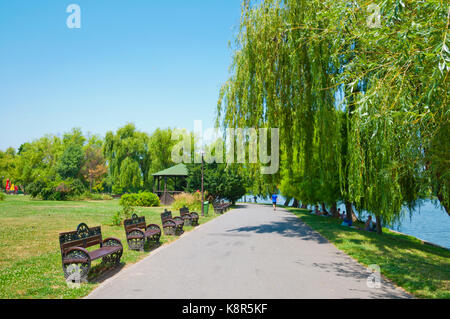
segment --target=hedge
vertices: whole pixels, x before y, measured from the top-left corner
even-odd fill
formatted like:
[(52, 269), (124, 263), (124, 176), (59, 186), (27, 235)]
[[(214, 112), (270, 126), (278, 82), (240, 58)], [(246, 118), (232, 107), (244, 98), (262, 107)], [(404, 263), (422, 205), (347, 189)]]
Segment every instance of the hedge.
[(160, 206), (160, 202), (159, 198), (156, 194), (148, 192), (141, 192), (143, 193), (125, 194), (123, 195), (120, 200), (120, 205), (123, 206), (132, 206), (147, 207), (151, 207)]

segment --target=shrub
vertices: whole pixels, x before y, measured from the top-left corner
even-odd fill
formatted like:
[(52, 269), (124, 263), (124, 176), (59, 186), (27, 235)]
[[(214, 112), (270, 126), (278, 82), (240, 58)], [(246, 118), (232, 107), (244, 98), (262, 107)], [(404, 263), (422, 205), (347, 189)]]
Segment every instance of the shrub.
[(143, 193), (126, 194), (121, 197), (120, 201), (120, 205), (123, 206), (129, 206), (150, 207), (160, 206), (160, 201), (157, 195), (153, 193), (147, 192), (141, 192)]
[(134, 208), (128, 205), (123, 205), (121, 210), (118, 211), (112, 216), (111, 223), (114, 226), (119, 226), (121, 225), (123, 220), (126, 219), (130, 218), (135, 212)]
[(36, 181), (28, 185), (27, 190), (27, 191), (31, 196), (31, 197), (35, 198), (40, 196), (43, 189), (47, 187), (47, 183), (43, 180), (36, 180)]
[(85, 192), (85, 188), (83, 184), (79, 179), (75, 179), (69, 183), (70, 190), (70, 194), (73, 195), (80, 195), (84, 193)]
[(101, 200), (113, 200), (113, 197), (111, 195), (105, 194), (99, 194), (100, 201)]
[(75, 180), (59, 181), (54, 181), (38, 180), (28, 186), (28, 191), (33, 198), (39, 197), (45, 200), (66, 200), (70, 198), (79, 196), (83, 193), (85, 189), (83, 185), (80, 180), (76, 179)]
[(112, 188), (112, 193), (115, 194), (123, 194), (123, 188), (119, 186), (113, 185)]
[(102, 194), (90, 193), (89, 191), (85, 191), (84, 193), (80, 195), (76, 195), (70, 196), (70, 199), (73, 200), (113, 200), (113, 197), (107, 194)]
[[(192, 194), (190, 193), (184, 193), (178, 194), (174, 196), (175, 200), (172, 204), (172, 208), (175, 210), (178, 210), (184, 206), (188, 207), (190, 212), (191, 211), (195, 211), (197, 212), (201, 211), (201, 194), (200, 192), (196, 192)], [(207, 194), (205, 193), (204, 197), (207, 198)]]
[(4, 193), (0, 193), (0, 201), (4, 201), (6, 196)]

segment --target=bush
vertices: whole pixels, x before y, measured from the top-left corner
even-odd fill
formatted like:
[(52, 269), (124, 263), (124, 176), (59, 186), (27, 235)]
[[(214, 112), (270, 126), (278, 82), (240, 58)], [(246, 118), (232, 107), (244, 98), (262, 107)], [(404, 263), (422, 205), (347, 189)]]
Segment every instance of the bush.
[(107, 194), (97, 194), (99, 195), (99, 199), (97, 200), (113, 200), (113, 197), (111, 195)]
[(47, 183), (43, 180), (38, 180), (32, 183), (27, 186), (27, 192), (32, 196), (30, 197), (36, 198), (40, 196), (43, 189), (47, 187)]
[(113, 200), (113, 197), (107, 194), (102, 194), (90, 193), (89, 191), (85, 191), (83, 194), (79, 195), (75, 195), (70, 197), (71, 200)]
[(80, 180), (76, 179), (75, 180), (59, 181), (54, 181), (38, 180), (28, 186), (28, 191), (33, 198), (41, 197), (44, 200), (54, 200), (59, 201), (66, 200), (70, 198), (79, 196), (83, 193), (85, 189), (83, 185)]
[(141, 192), (143, 193), (127, 194), (123, 195), (120, 200), (120, 205), (123, 206), (132, 206), (147, 207), (151, 207), (160, 206), (160, 201), (157, 195), (153, 193), (147, 192)]
[(127, 205), (123, 205), (122, 209), (116, 212), (115, 215), (112, 216), (111, 223), (114, 226), (119, 226), (121, 225), (123, 220), (126, 219), (130, 218), (135, 212), (134, 208)]
[[(175, 200), (172, 205), (173, 210), (178, 210), (181, 208), (185, 206), (189, 208), (189, 211), (194, 211), (198, 212), (201, 211), (201, 194), (200, 192), (196, 192), (192, 194), (190, 193), (184, 193), (178, 194), (174, 196)], [(207, 194), (205, 193), (204, 197), (207, 198)]]
[(123, 188), (119, 186), (114, 185), (113, 187), (112, 185), (112, 193), (115, 194), (123, 194)]
[(6, 197), (7, 196), (3, 193), (0, 193), (0, 201), (4, 201)]

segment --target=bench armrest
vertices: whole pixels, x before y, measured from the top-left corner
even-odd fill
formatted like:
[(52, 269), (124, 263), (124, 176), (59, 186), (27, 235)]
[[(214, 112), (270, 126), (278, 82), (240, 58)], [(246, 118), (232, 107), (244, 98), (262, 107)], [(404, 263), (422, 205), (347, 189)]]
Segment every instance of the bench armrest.
[(160, 230), (161, 230), (160, 226), (156, 224), (149, 224), (146, 228), (146, 230), (151, 229), (156, 229), (156, 228)]
[(165, 220), (162, 226), (164, 227), (162, 228), (167, 227), (172, 227), (176, 225), (175, 221), (172, 219), (169, 219)]
[(116, 238), (112, 237), (110, 237), (103, 240), (103, 245), (110, 246), (121, 246), (122, 248), (122, 244), (120, 240)]
[(66, 251), (65, 251), (64, 255), (66, 255), (71, 252), (74, 251), (79, 250), (77, 251), (82, 251), (87, 254), (88, 254), (88, 252), (85, 248), (79, 247), (72, 247), (70, 248)]
[[(143, 233), (145, 232), (141, 230), (143, 229), (137, 228), (131, 228), (133, 229), (129, 229), (127, 233), (127, 237), (129, 236), (131, 232), (136, 231), (137, 231), (142, 234), (142, 236), (146, 235)], [(108, 238), (110, 239), (114, 239), (118, 240), (119, 239), (113, 238)]]
[(184, 221), (183, 218), (180, 217), (180, 216), (177, 216), (173, 217), (173, 219), (174, 221), (179, 220), (180, 221)]
[[(66, 251), (63, 255), (63, 264), (68, 263), (73, 263), (77, 261), (78, 260), (83, 261), (90, 262), (91, 258), (90, 259), (89, 253), (85, 248), (79, 247), (72, 247)], [(70, 253), (78, 251), (79, 253), (74, 256), (68, 256)]]

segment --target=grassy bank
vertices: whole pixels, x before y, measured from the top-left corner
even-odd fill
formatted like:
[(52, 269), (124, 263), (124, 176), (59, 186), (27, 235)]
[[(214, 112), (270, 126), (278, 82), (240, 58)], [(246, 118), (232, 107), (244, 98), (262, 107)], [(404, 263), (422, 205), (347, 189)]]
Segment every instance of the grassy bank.
[(450, 298), (450, 251), (442, 248), (426, 245), (416, 238), (401, 234), (395, 233), (383, 227), (383, 235), (342, 226), (340, 221), (336, 219), (312, 215), (305, 210), (288, 208), (307, 224), (326, 238), (338, 248), (364, 265), (378, 264), (383, 275), (408, 292), (419, 298)]
[[(112, 217), (119, 209), (118, 200), (100, 201), (68, 201), (62, 202), (33, 200), (26, 196), (6, 196), (5, 201), (0, 202), (0, 298), (77, 298), (85, 296), (97, 286), (101, 281), (112, 275), (114, 271), (100, 267), (100, 261), (94, 261), (89, 283), (83, 285), (78, 289), (69, 289), (63, 277), (58, 237), (59, 232), (74, 230), (80, 222), (84, 222), (89, 226), (101, 226), (103, 237), (116, 237), (120, 239), (124, 247), (124, 251), (120, 267), (116, 271), (138, 261), (151, 253), (149, 249), (144, 252), (129, 251), (126, 241), (123, 226), (112, 226)], [(160, 215), (164, 208), (137, 208), (138, 215), (145, 215), (147, 223), (161, 224)], [(177, 239), (177, 237), (161, 235), (161, 243), (164, 244)], [(211, 210), (208, 217), (200, 217), (199, 223), (202, 224), (214, 218), (214, 214)], [(184, 227), (185, 231), (190, 231), (194, 227)], [(177, 211), (173, 215), (179, 215)]]

